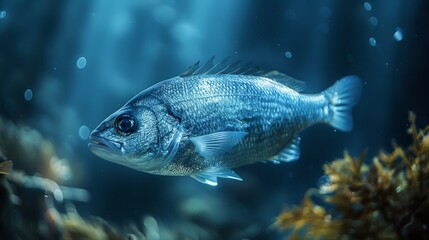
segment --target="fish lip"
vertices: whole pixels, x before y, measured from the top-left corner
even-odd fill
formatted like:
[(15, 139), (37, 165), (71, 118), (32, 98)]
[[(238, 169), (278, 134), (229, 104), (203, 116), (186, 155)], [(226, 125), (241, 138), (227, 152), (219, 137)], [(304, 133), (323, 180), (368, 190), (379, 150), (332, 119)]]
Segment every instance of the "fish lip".
[(88, 145), (88, 147), (91, 151), (95, 153), (97, 151), (104, 151), (110, 153), (112, 153), (116, 155), (121, 156), (123, 155), (122, 151), (122, 144), (114, 141), (108, 140), (102, 137), (96, 136), (91, 135), (89, 138), (90, 142)]

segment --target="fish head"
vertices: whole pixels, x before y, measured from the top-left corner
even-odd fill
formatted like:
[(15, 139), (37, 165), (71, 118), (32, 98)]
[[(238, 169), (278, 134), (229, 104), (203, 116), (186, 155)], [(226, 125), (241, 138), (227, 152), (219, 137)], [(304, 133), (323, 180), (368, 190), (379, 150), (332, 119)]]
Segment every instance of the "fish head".
[(159, 146), (158, 141), (158, 134), (156, 118), (153, 112), (148, 109), (140, 108), (124, 107), (111, 115), (103, 121), (91, 132), (90, 137), (89, 149), (96, 155), (106, 160), (139, 170), (144, 171), (152, 168), (156, 165)]

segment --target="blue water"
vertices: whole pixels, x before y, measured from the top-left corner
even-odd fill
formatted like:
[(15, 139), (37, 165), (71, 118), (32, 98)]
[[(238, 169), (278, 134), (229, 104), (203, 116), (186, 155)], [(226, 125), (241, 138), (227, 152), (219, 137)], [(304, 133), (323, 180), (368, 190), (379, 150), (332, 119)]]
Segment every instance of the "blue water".
[[(71, 177), (60, 184), (87, 189), (91, 196), (90, 202), (75, 203), (82, 216), (98, 216), (119, 225), (132, 221), (139, 222), (143, 216), (149, 215), (168, 226), (177, 223), (191, 223), (230, 239), (236, 236), (253, 239), (281, 239), (285, 236), (269, 227), (286, 204), (299, 204), (307, 188), (315, 187), (323, 172), (322, 164), (342, 156), (344, 148), (356, 156), (368, 147), (370, 157), (382, 149), (391, 149), (392, 139), (401, 144), (409, 143), (405, 131), (409, 109), (415, 111), (422, 126), (429, 123), (428, 95), (427, 90), (429, 55), (429, 5), (427, 1), (310, 1), (290, 0), (284, 1), (206, 0), (80, 1), (0, 1), (0, 117), (36, 129), (53, 142), (57, 152), (71, 168)], [(301, 155), (299, 161), (278, 165), (260, 163), (236, 169), (245, 182), (222, 180), (217, 188), (205, 186), (188, 177), (166, 177), (146, 174), (102, 160), (89, 152), (87, 148), (89, 132), (100, 122), (138, 92), (160, 81), (177, 75), (198, 60), (204, 61), (214, 55), (219, 60), (230, 55), (235, 60), (249, 61), (264, 69), (275, 69), (308, 83), (306, 93), (318, 93), (345, 75), (358, 75), (364, 83), (362, 98), (354, 110), (354, 130), (345, 134), (325, 125), (314, 126), (302, 132)]]

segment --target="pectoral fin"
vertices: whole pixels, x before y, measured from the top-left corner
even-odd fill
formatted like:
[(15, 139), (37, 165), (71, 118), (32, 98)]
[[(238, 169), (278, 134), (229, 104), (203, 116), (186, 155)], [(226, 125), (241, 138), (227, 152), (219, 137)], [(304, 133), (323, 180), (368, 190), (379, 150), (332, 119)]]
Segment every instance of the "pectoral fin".
[(292, 140), (284, 149), (275, 156), (270, 159), (273, 163), (288, 162), (294, 161), (298, 159), (299, 159), (300, 155), (300, 147), (299, 149), (300, 141), (300, 137), (296, 137), (292, 139)]
[(216, 186), (218, 185), (217, 178), (227, 178), (242, 181), (242, 178), (232, 170), (230, 169), (220, 169), (218, 170), (212, 171), (208, 171), (192, 175), (190, 176), (193, 178), (202, 183), (207, 184), (212, 186)]
[(227, 153), (241, 140), (249, 133), (246, 132), (223, 131), (196, 137), (192, 137), (189, 139), (194, 145), (197, 152), (202, 156), (206, 158), (221, 156)]

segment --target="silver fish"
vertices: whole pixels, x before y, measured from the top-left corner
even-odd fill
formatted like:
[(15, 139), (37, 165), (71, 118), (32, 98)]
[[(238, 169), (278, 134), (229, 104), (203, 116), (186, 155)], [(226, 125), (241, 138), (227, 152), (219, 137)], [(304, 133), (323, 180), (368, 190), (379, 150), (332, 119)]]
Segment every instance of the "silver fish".
[(305, 87), (305, 83), (294, 79), (282, 73), (275, 71), (268, 72), (256, 69), (247, 65), (240, 67), (236, 64), (227, 64), (227, 59), (215, 65), (212, 58), (200, 67), (199, 61), (181, 75), (158, 83), (139, 93), (118, 110), (108, 117), (91, 133), (89, 147), (92, 152), (102, 158), (137, 170), (153, 174), (176, 176), (190, 176), (203, 183), (216, 186), (218, 177), (242, 180), (232, 169), (241, 166), (263, 161), (271, 161), (275, 163), (295, 161), (300, 155), (298, 132), (318, 122), (328, 123), (338, 130), (347, 131), (352, 130), (351, 108), (360, 100), (361, 82), (357, 76), (344, 77), (326, 90), (318, 94), (300, 94)]

